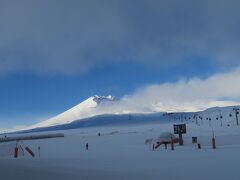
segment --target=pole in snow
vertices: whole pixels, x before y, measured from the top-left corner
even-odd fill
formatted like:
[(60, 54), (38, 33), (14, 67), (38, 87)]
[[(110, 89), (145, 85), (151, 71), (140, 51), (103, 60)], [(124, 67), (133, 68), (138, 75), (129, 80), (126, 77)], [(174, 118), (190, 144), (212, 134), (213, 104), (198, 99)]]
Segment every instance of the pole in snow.
[(38, 154), (40, 158), (40, 146), (38, 146)]
[(216, 149), (216, 142), (214, 134), (214, 130), (213, 132), (212, 143), (212, 149)]
[(174, 144), (172, 134), (171, 136), (171, 149), (173, 152), (174, 148)]
[(235, 111), (236, 117), (236, 123), (238, 127), (239, 124), (238, 117), (239, 111), (240, 109), (235, 107), (234, 106), (233, 111)]
[(18, 147), (16, 146), (14, 150), (14, 158), (17, 158), (18, 156)]

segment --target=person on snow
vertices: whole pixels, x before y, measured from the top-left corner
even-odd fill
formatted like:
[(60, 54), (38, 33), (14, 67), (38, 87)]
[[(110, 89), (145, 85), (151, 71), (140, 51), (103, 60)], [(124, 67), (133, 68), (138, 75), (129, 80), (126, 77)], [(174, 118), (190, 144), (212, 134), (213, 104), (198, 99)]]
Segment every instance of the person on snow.
[(167, 142), (164, 142), (165, 148), (166, 150), (167, 148)]

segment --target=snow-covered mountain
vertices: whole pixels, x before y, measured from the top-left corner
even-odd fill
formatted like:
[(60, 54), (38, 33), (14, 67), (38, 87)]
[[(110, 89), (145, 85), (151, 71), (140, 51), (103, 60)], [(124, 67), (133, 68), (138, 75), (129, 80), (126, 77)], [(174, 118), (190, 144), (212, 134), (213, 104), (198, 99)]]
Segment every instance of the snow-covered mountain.
[[(192, 122), (200, 125), (200, 123), (207, 125), (221, 125), (228, 126), (236, 124), (236, 111), (233, 110), (235, 106), (222, 107), (215, 107), (207, 109), (203, 111), (191, 112), (180, 112), (182, 111), (174, 112), (170, 111), (170, 114), (165, 111), (168, 107), (164, 110), (164, 106), (161, 106), (161, 111), (155, 111), (154, 109), (160, 105), (156, 103), (156, 107), (150, 107), (148, 111), (136, 111), (127, 106), (112, 96), (99, 96), (95, 95), (87, 99), (79, 104), (68, 110), (54, 117), (24, 129), (25, 130), (33, 130), (31, 129), (43, 130), (70, 129), (91, 126), (118, 124), (140, 123), (159, 122), (181, 122), (190, 123)], [(236, 106), (238, 108), (240, 106)]]
[(87, 99), (79, 104), (68, 110), (54, 117), (34, 125), (28, 128), (34, 128), (50, 126), (59, 125), (73, 122), (73, 121), (90, 117), (98, 115), (100, 112), (99, 113), (96, 109), (98, 105), (107, 105), (116, 100), (115, 97), (108, 95), (110, 96), (99, 96), (95, 95)]

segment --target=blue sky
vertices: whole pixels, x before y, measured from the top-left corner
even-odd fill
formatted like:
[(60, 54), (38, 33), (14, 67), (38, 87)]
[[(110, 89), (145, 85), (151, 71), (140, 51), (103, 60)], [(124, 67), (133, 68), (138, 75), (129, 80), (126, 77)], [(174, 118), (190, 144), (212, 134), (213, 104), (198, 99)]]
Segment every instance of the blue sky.
[(190, 65), (168, 69), (159, 70), (156, 68), (148, 68), (134, 64), (116, 64), (107, 66), (102, 68), (94, 69), (87, 73), (81, 75), (69, 76), (59, 75), (61, 76), (42, 76), (25, 73), (15, 75), (11, 75), (1, 78), (1, 82), (2, 88), (0, 89), (1, 99), (0, 104), (2, 108), (1, 110), (2, 114), (9, 114), (29, 112), (36, 113), (40, 112), (43, 113), (49, 111), (56, 112), (60, 112), (68, 107), (70, 107), (93, 95), (113, 95), (119, 98), (129, 93), (133, 92), (137, 88), (151, 84), (157, 83), (174, 82), (178, 80), (182, 77), (187, 78), (194, 76), (206, 77), (215, 71), (213, 67), (209, 64), (195, 64), (198, 68), (194, 68)]
[[(123, 0), (83, 1), (33, 1), (24, 0), (20, 1), (0, 1), (0, 21), (1, 25), (0, 40), (0, 126), (9, 126), (34, 123), (40, 120), (61, 112), (95, 94), (106, 95), (110, 94), (120, 98), (126, 95), (135, 93), (135, 91), (153, 84), (175, 83), (182, 79), (190, 80), (196, 77), (202, 79), (209, 78), (215, 74), (232, 72), (239, 67), (240, 27), (239, 9), (240, 5), (238, 1), (207, 1), (195, 2), (188, 0), (180, 2), (176, 0), (170, 2), (150, 0), (128, 1)], [(222, 95), (219, 99), (229, 98), (236, 99), (238, 98)]]

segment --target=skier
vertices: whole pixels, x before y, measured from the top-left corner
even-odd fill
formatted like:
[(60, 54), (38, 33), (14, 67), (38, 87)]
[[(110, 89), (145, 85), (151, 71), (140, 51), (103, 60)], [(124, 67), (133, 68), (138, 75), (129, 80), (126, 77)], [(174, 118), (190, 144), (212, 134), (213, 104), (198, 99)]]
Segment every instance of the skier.
[(87, 142), (86, 144), (86, 149), (87, 151), (89, 146)]
[(167, 142), (164, 142), (165, 148), (166, 150), (167, 148)]

